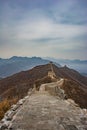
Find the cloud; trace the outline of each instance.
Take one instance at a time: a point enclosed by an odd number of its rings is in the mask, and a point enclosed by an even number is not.
[[[0,27],[0,53],[2,49],[3,50],[6,50],[6,46],[7,47],[9,52],[9,50],[9,48],[13,50],[8,53],[10,54],[8,55],[18,55],[19,51],[21,55],[37,55],[46,56],[46,55],[50,56],[54,55],[56,58],[58,54],[62,56],[64,55],[60,53],[63,52],[65,57],[68,53],[69,57],[70,49],[73,53],[74,50],[81,50],[81,46],[84,54],[84,48],[87,48],[86,42],[87,40],[87,28],[86,30],[87,24],[86,10],[87,11],[85,4],[82,5],[82,2],[77,0],[67,0],[67,3],[65,0],[61,1],[56,1],[52,2],[48,1],[46,7],[45,6],[46,1],[42,2],[38,1],[34,3],[30,2],[32,1],[22,2],[20,5],[20,0],[19,0],[17,5],[17,0],[14,5],[11,1],[3,3],[2,9],[0,13],[0,22],[1,20]],[[44,52],[44,49],[46,53],[41,53]],[[31,8],[30,4],[31,5],[33,6]],[[39,47],[39,52],[38,50]]]
[[[46,42],[46,41],[50,40],[54,39],[52,40],[68,39],[80,36],[87,33],[86,26],[74,25],[61,24],[57,24],[50,19],[49,19],[45,17],[44,17],[40,19],[35,19],[35,21],[28,21],[30,20],[26,18],[26,20],[16,24],[14,27],[9,27],[8,24],[6,28],[6,25],[1,31],[2,36],[1,34],[1,36],[2,38],[8,40],[6,41],[11,40],[17,40],[17,42],[20,41],[34,41],[36,40],[41,41],[41,39]]]
[[[87,19],[86,14],[87,16],[86,11],[87,13],[87,8],[86,4],[87,6],[87,2],[86,0],[80,1],[82,0],[66,0],[68,1],[63,0],[62,1],[58,1],[58,4],[55,5],[53,9],[52,7],[51,9],[53,13],[52,13],[55,20],[57,22],[69,24],[87,24]]]

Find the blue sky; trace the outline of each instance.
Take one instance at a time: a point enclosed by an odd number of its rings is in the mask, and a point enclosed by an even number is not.
[[[14,55],[19,56],[25,56],[32,57],[30,56],[50,57],[58,58],[71,59],[87,59],[87,7],[87,0],[0,0],[0,57],[5,58],[6,58],[10,57]]]

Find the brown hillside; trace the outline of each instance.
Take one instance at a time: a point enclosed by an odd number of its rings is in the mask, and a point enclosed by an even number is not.
[[[48,72],[49,70],[50,72],[50,66],[48,63],[47,65],[43,65],[35,67],[32,69],[28,71],[24,71],[16,74],[7,78],[0,80],[0,96],[4,98],[5,97],[9,98],[9,97],[13,98],[11,97],[18,96],[20,98],[21,98],[26,95],[27,92],[29,88],[33,87],[33,85],[35,80],[43,78],[45,76],[47,76]]]
[[[54,65],[53,68],[55,72],[57,77],[59,77],[73,80],[74,81],[75,81],[82,86],[87,88],[87,77],[82,76],[80,73],[74,70],[69,68],[66,66],[58,68],[58,67]]]
[[[46,81],[43,80],[44,78],[45,77],[48,75],[48,71],[52,71],[51,70],[50,64],[45,64],[47,65],[42,65],[35,67],[32,69],[28,71],[24,71],[16,74],[7,78],[0,80],[0,99],[9,98],[7,99],[17,98],[19,99],[25,96],[27,93],[30,87],[31,88],[32,88],[34,83],[39,80],[42,82],[40,83],[47,82],[51,82],[51,80],[47,78]],[[68,68],[66,66],[64,67],[59,68],[53,64],[53,69],[58,79],[59,78],[63,78],[72,80],[76,82],[76,84],[78,84],[76,89],[78,90],[78,86],[80,86],[82,88],[86,88],[87,91],[87,78],[81,75],[76,71]],[[40,80],[41,78],[42,80]],[[38,81],[37,83],[39,83]],[[68,90],[69,92],[69,89]]]
[[[33,87],[35,83],[38,90],[38,86],[39,86],[43,83],[47,83],[52,82],[52,80],[51,78],[47,76],[49,71],[52,71],[50,64],[45,64],[47,65],[42,65],[35,67],[32,69],[28,71],[23,71],[14,75],[0,80],[0,119],[4,118],[3,117],[5,112],[10,108],[12,104],[16,103],[17,101],[25,96],[30,88],[34,88]],[[87,100],[86,102],[87,96],[87,78],[81,75],[76,71],[68,68],[66,66],[64,67],[59,68],[53,64],[52,66],[57,78],[59,79],[60,78],[69,79],[65,81],[62,87],[64,89],[66,94],[67,94],[68,98],[70,98],[72,99],[82,107],[85,108],[87,108]],[[84,90],[85,88],[85,92]]]
[[[86,101],[87,97],[87,89],[83,89],[79,84],[74,81],[65,79],[63,85],[62,84],[61,88],[64,89],[67,96],[67,98],[71,98],[72,99],[78,104],[79,104],[79,106],[83,108],[87,108],[87,99]]]

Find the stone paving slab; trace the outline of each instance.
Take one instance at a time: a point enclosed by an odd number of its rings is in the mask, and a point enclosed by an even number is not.
[[[9,130],[87,130],[87,116],[83,114],[80,108],[70,104],[64,100],[60,99],[59,99],[55,96],[50,95],[48,92],[37,92],[36,94],[32,94],[20,108],[14,117],[9,128]]]

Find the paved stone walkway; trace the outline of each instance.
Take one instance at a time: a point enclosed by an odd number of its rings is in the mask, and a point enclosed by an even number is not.
[[[9,129],[12,130],[87,130],[87,112],[86,114],[84,109],[84,111],[78,107],[77,107],[72,103],[68,102],[70,101],[60,99],[55,96],[50,95],[49,93],[45,91],[40,91],[42,92],[36,92],[36,93],[31,95],[24,103],[19,109],[15,116],[13,117],[12,124],[11,124]]]

